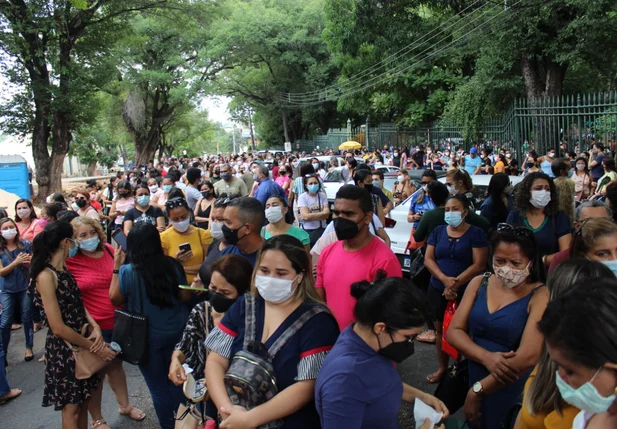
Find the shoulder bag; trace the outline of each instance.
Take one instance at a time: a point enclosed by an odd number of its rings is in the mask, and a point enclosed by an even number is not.
[[[148,340],[149,334],[147,317],[143,312],[143,297],[142,285],[137,282],[137,278],[134,267],[132,267],[132,279],[133,287],[138,290],[136,301],[140,301],[141,310],[133,312],[123,309],[115,309],[115,321],[112,336],[112,341],[121,354],[123,360],[131,364],[136,365],[144,363],[147,358]]]
[[[255,309],[255,297],[251,294],[246,294],[245,334],[243,348],[232,359],[228,370],[224,377],[224,381],[227,392],[233,405],[238,405],[250,410],[272,399],[278,392],[276,377],[272,361],[289,339],[299,331],[306,322],[319,313],[328,311],[324,306],[314,306],[303,314],[289,327],[281,335],[270,348],[266,349],[265,345],[256,340],[255,326],[256,322]],[[276,429],[284,426],[283,420],[276,420],[257,427],[260,429]]]
[[[65,340],[66,345],[71,349],[75,363],[75,378],[81,380],[90,378],[110,363],[94,353],[90,352],[90,350],[72,344],[68,341]],[[85,338],[89,333],[89,324],[87,323],[82,326],[81,335]]]

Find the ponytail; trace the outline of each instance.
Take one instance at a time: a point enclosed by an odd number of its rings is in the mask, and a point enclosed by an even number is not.
[[[70,223],[59,220],[47,224],[42,232],[37,235],[34,239],[32,245],[33,250],[32,254],[30,274],[32,279],[35,283],[39,274],[43,271],[53,255],[59,248],[62,241],[73,236],[73,229]]]

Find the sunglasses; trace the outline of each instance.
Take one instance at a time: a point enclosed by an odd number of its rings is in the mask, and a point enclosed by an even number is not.
[[[534,233],[528,228],[521,226],[513,226],[509,224],[505,223],[499,223],[497,226],[497,233],[509,233],[519,237],[524,237],[528,238],[534,236]]]
[[[226,197],[223,197],[216,199],[215,202],[216,205],[226,205],[230,202],[232,198]]]
[[[165,205],[168,210],[169,210],[180,207],[188,207],[186,200],[182,198],[175,198],[173,199],[168,201]]]

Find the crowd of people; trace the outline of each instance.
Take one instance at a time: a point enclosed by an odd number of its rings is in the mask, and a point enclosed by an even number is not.
[[[476,146],[469,149],[418,147],[335,153],[327,166],[314,153],[304,158],[286,153],[161,159],[114,176],[107,184],[90,181],[69,195],[53,193],[40,208],[23,199],[16,203],[13,217],[0,213],[1,338],[0,405],[19,396],[21,390],[10,387],[4,370],[12,329],[22,324],[26,340],[25,361],[34,359],[33,336],[41,324],[47,327],[43,404],[61,412],[63,428],[109,429],[101,405],[104,380],[112,387],[120,415],[139,421],[147,416],[131,403],[123,365],[129,350],[122,350],[118,311],[147,321],[142,357],[135,362],[146,382],[160,428],[195,427],[234,429],[265,427],[290,428],[397,428],[400,403],[424,402],[442,417],[417,423],[423,429],[439,428],[461,407],[468,428],[617,428],[617,223],[617,178],[615,162],[598,142],[590,154],[527,153],[522,169],[508,151]],[[437,370],[425,376],[438,387],[435,395],[404,383],[396,367],[414,354],[414,341],[435,343]],[[407,280],[384,227],[392,208],[404,203],[411,236],[406,250],[423,259],[422,269]],[[342,165],[343,185],[330,202],[322,184],[328,172]],[[393,189],[386,189],[378,163],[401,167]],[[101,369],[85,375],[77,351],[101,361]],[[194,403],[188,388],[204,378],[208,394]],[[491,174],[487,195],[480,197],[473,176]],[[452,389],[452,364],[465,381],[462,389]],[[420,183],[413,182],[407,169],[422,169]],[[511,176],[525,176],[512,188]]]

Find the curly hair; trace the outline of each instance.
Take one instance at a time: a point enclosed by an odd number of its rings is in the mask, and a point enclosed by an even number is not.
[[[550,188],[551,200],[545,208],[545,216],[554,216],[558,211],[558,202],[559,204],[556,187],[548,175],[542,172],[534,172],[528,174],[519,185],[516,186],[514,194],[514,206],[523,215],[530,209],[534,207],[530,204],[531,194],[531,188],[536,180],[541,179],[546,180],[549,184]]]

